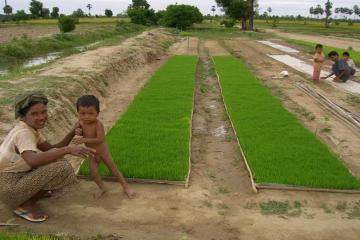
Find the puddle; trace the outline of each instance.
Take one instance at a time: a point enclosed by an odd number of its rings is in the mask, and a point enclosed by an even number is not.
[[[299,53],[299,51],[295,49],[279,44],[273,43],[275,42],[267,41],[256,41],[258,42],[269,46],[284,52],[289,53]]]
[[[289,66],[294,69],[298,71],[309,75],[312,76],[313,72],[313,66],[297,58],[293,57],[289,55],[267,55],[270,57]],[[334,86],[340,89],[346,90],[346,91],[354,93],[360,94],[360,84],[351,80],[349,80],[345,83],[341,83],[335,82],[333,81],[333,77],[331,77],[325,80],[325,81]],[[325,71],[321,71],[321,76],[325,76],[329,75],[329,72]]]
[[[24,68],[27,68],[36,66],[47,63],[56,59],[60,57],[61,53],[62,52],[53,52],[55,53],[50,53],[47,55],[46,56],[33,58],[29,60],[25,61],[25,63],[23,65]]]
[[[0,76],[4,76],[8,74],[10,72],[8,70],[4,69],[0,69]]]
[[[225,136],[227,132],[224,126],[221,126],[217,128],[212,131],[212,132],[215,137],[223,137]]]

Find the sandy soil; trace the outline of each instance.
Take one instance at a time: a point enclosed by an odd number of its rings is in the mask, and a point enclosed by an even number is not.
[[[303,34],[282,32],[278,30],[274,29],[266,29],[266,32],[273,33],[281,37],[292,39],[308,41],[313,42],[320,43],[324,45],[331,46],[338,48],[342,48],[347,49],[351,47],[356,51],[360,51],[360,40],[351,38],[330,37],[326,36],[317,35],[315,36]]]
[[[218,41],[214,40],[212,41],[206,41],[205,44],[205,48],[207,48],[211,56],[226,56],[231,54],[221,46],[220,45]]]
[[[188,37],[190,38],[180,38],[178,43],[173,45],[170,49],[170,53],[174,55],[198,55],[198,46],[199,42],[198,38],[192,37]]]
[[[254,239],[258,240],[289,239],[301,240],[305,239],[324,240],[341,238],[357,240],[360,233],[359,220],[354,202],[360,199],[355,195],[276,191],[261,191],[257,194],[253,193],[235,138],[225,111],[216,77],[209,74],[211,67],[209,56],[205,48],[209,43],[199,42],[199,50],[200,60],[196,77],[196,91],[193,124],[192,159],[192,173],[188,190],[182,187],[150,184],[130,184],[139,196],[130,201],[122,194],[120,186],[115,183],[106,183],[111,191],[100,200],[93,200],[92,195],[97,189],[93,182],[82,180],[74,187],[41,202],[42,208],[52,216],[48,221],[42,224],[31,224],[14,217],[9,210],[0,205],[0,218],[1,222],[9,220],[22,224],[17,230],[30,230],[39,233],[66,233],[76,235],[86,239],[100,234],[110,237],[104,239],[190,239],[219,240]],[[261,56],[262,52],[254,52],[253,48],[258,46],[251,41],[237,42],[245,44],[239,53],[251,60],[250,65],[257,64],[258,75],[268,79],[282,67]],[[121,113],[122,109],[116,104],[109,104],[119,100],[115,91],[109,101],[105,98],[109,105],[102,112],[103,118],[108,120],[107,124],[111,125],[119,116],[113,112]],[[143,65],[149,68],[135,78],[140,82],[134,87],[138,90],[143,83],[167,57],[164,53],[158,62],[151,61]],[[265,206],[269,200],[290,206],[283,208]],[[110,88],[121,92],[122,83],[111,82]],[[284,83],[284,87],[295,91],[290,82]],[[335,210],[342,202],[347,204],[339,210]],[[220,44],[211,44],[217,48],[221,48]],[[304,96],[308,104],[312,102]],[[131,73],[140,69],[136,68]],[[178,44],[175,48],[180,49]]]

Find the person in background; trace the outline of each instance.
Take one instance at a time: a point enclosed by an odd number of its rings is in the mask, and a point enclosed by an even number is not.
[[[354,62],[351,58],[350,60],[350,56],[349,52],[344,52],[343,55],[343,61],[344,59],[350,68],[351,70],[351,75],[355,75],[356,69],[356,67]]]
[[[315,48],[315,54],[313,59],[314,61],[314,66],[313,75],[312,80],[313,78],[314,83],[318,83],[320,82],[320,78],[321,70],[323,66],[324,60],[325,62],[325,57],[323,53],[323,47],[321,44],[317,44]]]
[[[332,72],[327,76],[322,78],[322,79],[326,79],[332,76],[333,75],[335,75],[334,81],[337,82],[341,82],[345,83],[351,76],[351,70],[345,60],[341,59],[339,59],[339,56],[337,52],[335,51],[331,51],[328,55],[328,56],[334,63],[332,66]]]

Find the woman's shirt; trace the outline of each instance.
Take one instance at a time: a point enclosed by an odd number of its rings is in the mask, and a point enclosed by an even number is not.
[[[8,134],[5,138],[3,142],[0,147],[0,172],[25,172],[30,170],[33,168],[20,156],[24,151],[28,151],[41,152],[37,146],[42,143],[46,141],[42,134],[38,131],[32,128],[24,122],[20,121]]]

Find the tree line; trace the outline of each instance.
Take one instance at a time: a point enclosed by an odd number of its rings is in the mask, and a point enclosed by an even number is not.
[[[29,6],[29,10],[30,14],[28,14],[23,10],[19,10],[15,13],[13,13],[13,9],[7,2],[7,0],[5,0],[5,5],[3,11],[7,17],[6,20],[12,20],[16,21],[32,19],[40,19],[38,18],[47,19],[56,19],[60,17],[65,15],[59,13],[60,9],[56,6],[51,9],[44,7],[42,2],[37,0],[31,0]],[[71,16],[79,18],[86,17],[91,17],[92,4],[87,4],[86,7],[88,10],[88,14],[81,9],[80,8],[74,11]],[[113,13],[110,9],[106,9],[104,13],[106,17],[112,17]]]

